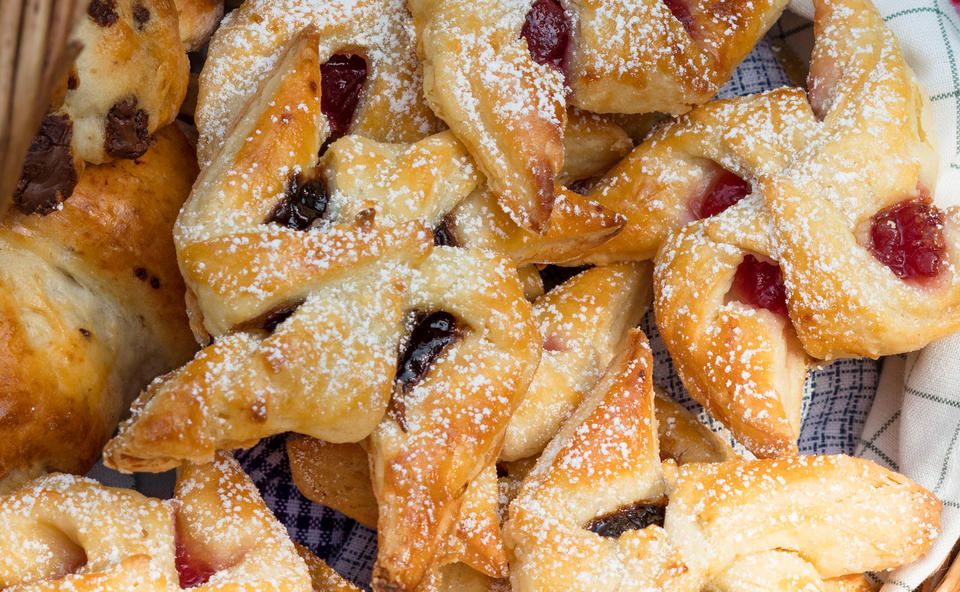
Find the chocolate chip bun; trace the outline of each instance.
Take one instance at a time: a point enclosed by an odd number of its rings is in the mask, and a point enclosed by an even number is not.
[[[44,216],[23,214],[12,209],[0,222],[0,492],[33,475],[51,470],[84,473],[92,466],[130,401],[149,380],[187,360],[195,347],[183,307],[184,289],[177,265],[170,231],[180,206],[188,194],[197,171],[193,149],[174,125],[158,131],[155,143],[141,158],[88,167],[62,208]]]
[[[141,156],[155,140],[154,132],[174,119],[186,93],[189,71],[186,53],[180,41],[177,12],[172,0],[91,0],[73,36],[84,46],[65,82],[66,91],[57,97],[30,148],[25,167],[14,194],[14,204],[24,213],[47,213],[71,195],[84,163],[98,164],[121,158],[129,159]]]

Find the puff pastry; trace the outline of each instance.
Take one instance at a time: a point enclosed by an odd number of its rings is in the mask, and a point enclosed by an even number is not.
[[[566,264],[641,260],[656,256],[655,289],[658,324],[686,387],[753,452],[765,456],[795,454],[803,383],[807,367],[816,360],[861,356],[873,357],[917,349],[957,328],[956,283],[949,262],[955,258],[955,210],[941,211],[930,203],[928,192],[935,174],[935,159],[928,138],[928,106],[892,36],[871,7],[864,2],[821,2],[817,22],[810,97],[798,89],[782,89],[747,97],[709,103],[659,127],[585,196],[626,217],[627,223],[617,236]],[[937,261],[924,277],[906,278],[912,260],[925,260]],[[857,184],[840,187],[832,178],[857,178]],[[884,150],[865,150],[881,137]],[[909,218],[923,222],[911,228]]]
[[[239,590],[310,591],[311,581],[306,567],[283,528],[263,502],[255,486],[230,456],[222,453],[208,465],[185,465],[179,468],[173,501],[148,498],[134,491],[105,487],[90,479],[59,474],[43,477],[0,500],[0,547],[10,550],[0,568],[0,588],[19,591],[69,590],[160,590],[235,591]]]
[[[348,132],[383,141],[398,142],[416,141],[437,130],[437,120],[423,99],[421,66],[413,48],[412,25],[403,0],[367,0],[345,3],[332,3],[315,0],[258,0],[244,3],[224,20],[211,41],[207,60],[200,78],[196,120],[199,133],[198,157],[203,166],[211,161],[230,132],[233,121],[270,73],[278,57],[297,35],[308,29],[317,30],[320,62],[329,78],[328,91],[342,90],[337,96],[330,95],[322,122],[317,124],[327,134],[338,136]]]
[[[555,197],[554,180],[562,164],[568,82],[571,103],[589,111],[639,113],[654,111],[681,112],[710,98],[783,9],[784,0],[716,4],[708,2],[582,2],[566,7],[554,0],[541,0],[507,4],[492,1],[414,0],[409,3],[418,34],[418,50],[424,61],[425,93],[434,111],[446,122],[475,158],[502,206],[517,224],[540,234],[547,229]]]
[[[83,47],[76,59],[30,147],[13,198],[14,205],[24,213],[49,213],[71,195],[86,162],[100,164],[119,158],[136,158],[142,155],[155,140],[153,133],[174,120],[186,93],[188,78],[187,56],[179,40],[176,10],[171,0],[92,0],[86,4],[86,9],[74,32],[74,37]]]
[[[844,456],[800,457],[774,460],[676,464],[660,461],[651,380],[652,356],[642,332],[636,329],[597,385],[540,458],[511,505],[505,536],[511,556],[513,590],[699,590],[748,556],[782,550],[809,564],[820,579],[897,566],[921,556],[938,533],[940,503],[920,486],[868,461]]]
[[[183,311],[184,286],[177,268],[172,240],[168,239],[177,211],[186,197],[197,170],[190,143],[174,126],[158,131],[155,145],[136,161],[124,160],[88,167],[71,197],[59,210],[44,216],[21,214],[12,208],[0,222],[0,383],[0,491],[47,471],[84,473],[90,469],[135,394],[155,376],[185,362],[196,348]]]
[[[510,419],[500,457],[504,460],[516,460],[538,454],[580,402],[582,395],[589,390],[612,358],[629,330],[637,325],[648,309],[651,296],[650,265],[619,264],[585,270],[537,299],[533,306],[533,314],[539,328],[543,352],[534,378],[519,407]]]

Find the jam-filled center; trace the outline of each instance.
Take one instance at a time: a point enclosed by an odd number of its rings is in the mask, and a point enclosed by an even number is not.
[[[330,127],[330,139],[336,139],[348,133],[368,75],[367,62],[362,56],[351,54],[335,54],[321,66],[321,111],[327,117]]]
[[[206,583],[217,570],[189,554],[182,542],[177,541],[176,548],[175,563],[178,574],[180,587],[185,589],[200,586]]]
[[[423,379],[434,362],[453,341],[458,337],[461,332],[457,319],[452,314],[442,311],[437,311],[422,316],[418,315],[419,319],[412,331],[407,345],[400,358],[395,381],[400,388],[402,392],[407,392],[414,386]]]
[[[327,188],[322,179],[315,179],[303,183],[297,175],[292,180],[289,188],[283,198],[277,205],[268,217],[266,222],[279,224],[295,230],[308,230],[315,221],[322,218],[327,209],[329,198]]]
[[[748,182],[732,172],[723,169],[719,174],[714,177],[707,189],[694,206],[694,214],[697,219],[704,219],[721,213],[738,202],[750,193],[752,189]]]
[[[521,30],[521,35],[527,42],[529,51],[534,62],[542,65],[547,64],[565,72],[570,36],[570,24],[564,9],[557,0],[536,0],[527,14]]]
[[[695,28],[695,23],[689,7],[685,0],[663,0],[665,5],[683,26],[689,35],[694,36]]]
[[[746,255],[736,270],[734,281],[734,286],[739,298],[747,303],[757,307],[766,309],[786,317],[788,313],[785,287],[781,269],[778,265],[762,261],[751,255]]]
[[[620,509],[610,514],[591,520],[584,528],[604,537],[618,537],[628,530],[639,530],[651,525],[663,526],[666,506],[659,504],[651,504],[641,503],[634,506]]]
[[[881,262],[888,267],[901,279],[921,279],[934,277],[943,270],[946,246],[943,235],[944,214],[935,206],[921,199],[904,201],[880,211],[873,217],[870,232],[870,252]]]

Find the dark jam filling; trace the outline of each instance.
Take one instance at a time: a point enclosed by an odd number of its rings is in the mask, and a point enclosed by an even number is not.
[[[707,190],[696,205],[696,210],[693,214],[699,219],[704,219],[721,213],[738,202],[750,193],[752,189],[749,183],[737,175],[724,169],[713,179]]]
[[[737,268],[734,280],[734,285],[740,298],[751,305],[769,310],[775,313],[788,316],[785,287],[781,270],[778,265],[761,261],[751,255],[747,255]]]
[[[328,205],[329,198],[326,186],[322,179],[316,179],[301,184],[299,176],[293,178],[289,188],[284,197],[269,216],[266,222],[279,224],[295,230],[306,230],[310,228],[313,222],[323,217]]]
[[[877,259],[892,270],[900,279],[917,279],[930,278],[939,274],[943,270],[946,246],[943,236],[944,213],[933,205],[919,199],[915,199],[902,202],[877,213],[873,218],[870,234],[870,250]]]
[[[387,413],[406,431],[405,404],[402,397],[424,378],[437,358],[461,335],[462,331],[456,317],[446,312],[439,311],[426,314],[417,312],[416,321],[405,349],[400,356],[395,380],[395,384],[398,388],[390,402]]]
[[[330,127],[330,139],[336,139],[348,133],[368,75],[366,60],[362,56],[351,54],[335,54],[321,66],[321,110],[328,120]]]
[[[181,588],[192,588],[205,584],[216,571],[216,570],[188,554],[182,543],[178,541],[176,545],[176,551],[175,562],[179,577],[179,583]]]
[[[434,246],[456,247],[460,246],[456,234],[456,225],[453,217],[447,216],[433,229],[434,239]]]
[[[298,304],[277,309],[267,313],[259,324],[265,330],[270,333],[274,332],[276,328],[294,314],[301,304],[299,302]]]
[[[589,269],[589,266],[564,267],[555,265],[548,265],[538,270],[543,285],[544,293],[549,292],[585,270]]]
[[[664,3],[675,17],[682,24],[689,35],[694,37],[695,25],[694,20],[687,3],[683,0],[664,0]]]
[[[589,522],[585,528],[601,536],[608,537],[618,537],[628,530],[639,530],[651,525],[663,526],[666,506],[659,504],[638,504],[631,507],[620,509],[606,516],[597,518]]]
[[[529,51],[534,62],[542,65],[547,64],[553,66],[562,72],[566,72],[566,63],[570,38],[570,24],[564,9],[557,0],[536,0],[527,14],[521,30],[521,35],[527,42]]]

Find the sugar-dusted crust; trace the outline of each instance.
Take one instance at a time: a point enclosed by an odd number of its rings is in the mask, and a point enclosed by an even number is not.
[[[198,155],[202,165],[210,162],[229,133],[234,120],[246,103],[257,95],[257,89],[270,74],[284,50],[296,36],[306,29],[316,29],[318,36],[319,63],[325,63],[331,55],[341,52],[361,54],[366,58],[368,67],[367,83],[349,132],[382,141],[409,142],[419,140],[437,129],[436,119],[423,98],[421,65],[415,54],[411,22],[403,0],[322,1],[318,0],[256,0],[244,3],[225,18],[211,41],[208,58],[201,75],[196,118],[200,135]]]
[[[87,472],[133,397],[151,378],[184,362],[195,348],[182,307],[184,288],[177,266],[170,233],[177,211],[190,190],[197,168],[190,144],[176,128],[168,127],[158,133],[157,143],[137,161],[123,160],[87,168],[72,196],[55,213],[25,216],[12,209],[0,223],[0,384],[0,482],[4,490],[44,471]]]
[[[940,501],[916,483],[866,460],[843,456],[816,456],[769,460],[678,464],[659,459],[653,388],[649,377],[653,358],[642,332],[636,329],[597,385],[539,459],[510,506],[510,517],[503,530],[511,557],[511,582],[515,592],[563,590],[568,591],[745,589],[728,586],[747,583],[751,577],[776,579],[776,569],[788,572],[791,578],[808,578],[819,590],[835,589],[825,579],[899,566],[922,556],[939,533]],[[662,527],[654,523],[603,536],[587,527],[593,520],[640,503],[666,505]]]
[[[561,423],[571,415],[620,347],[628,331],[637,325],[648,309],[652,291],[649,264],[621,264],[591,268],[582,272],[537,299],[533,306],[533,314],[539,328],[543,352],[536,374],[519,407],[510,420],[500,458],[509,461],[537,455],[559,430]]]
[[[567,4],[578,34],[570,49],[569,83],[572,90],[570,102],[580,108],[601,113],[647,113],[656,111],[677,114],[709,100],[730,77],[734,69],[778,18],[787,4],[782,0],[739,0],[720,2],[705,0],[681,0],[675,3],[689,14],[689,28],[671,13],[667,3],[659,0],[575,0]]]
[[[203,465],[185,465],[180,468],[173,500],[159,500],[128,490],[105,487],[89,479],[60,474],[43,477],[0,500],[0,547],[7,549],[4,562],[0,566],[0,587],[18,591],[64,590],[126,592],[136,590],[179,590],[183,567],[204,572],[208,578],[191,588],[200,592],[234,592],[263,590],[277,592],[305,592],[311,589],[308,571],[282,526],[264,504],[255,486],[229,454],[220,454],[214,462]]]

